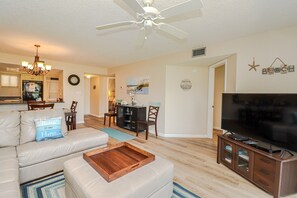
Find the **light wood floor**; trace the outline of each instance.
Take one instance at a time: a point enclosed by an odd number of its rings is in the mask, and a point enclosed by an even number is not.
[[[174,174],[174,180],[203,198],[265,198],[272,197],[235,173],[224,166],[216,163],[216,144],[217,138],[212,139],[190,138],[164,138],[160,137],[156,138],[154,135],[150,134],[147,142],[145,139],[144,133],[140,133],[139,137],[129,141],[128,142],[136,146],[169,160],[174,163],[175,167]],[[92,127],[98,129],[108,127],[103,125],[103,119],[90,116],[85,116],[85,124],[78,125],[78,128],[87,127]],[[136,133],[122,129],[112,124],[112,128],[134,135]],[[115,144],[119,142],[111,138],[109,140],[109,144]],[[287,198],[296,198],[297,194],[292,196],[288,196]],[[214,131],[214,135],[220,132]]]

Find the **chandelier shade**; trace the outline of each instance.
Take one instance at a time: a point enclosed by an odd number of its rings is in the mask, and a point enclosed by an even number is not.
[[[37,76],[40,75],[45,75],[51,70],[51,66],[50,65],[46,65],[45,62],[40,60],[38,54],[38,47],[39,49],[40,45],[34,45],[36,48],[36,55],[33,63],[31,65],[30,63],[26,61],[22,61],[22,64],[23,70],[30,74]]]

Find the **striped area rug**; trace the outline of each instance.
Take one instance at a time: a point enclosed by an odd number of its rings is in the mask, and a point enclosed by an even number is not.
[[[21,185],[22,197],[25,198],[66,198],[65,193],[65,182],[63,172],[59,172],[59,173],[37,180],[27,183]],[[173,189],[173,193],[172,198],[201,198],[179,184],[175,182],[174,181]]]

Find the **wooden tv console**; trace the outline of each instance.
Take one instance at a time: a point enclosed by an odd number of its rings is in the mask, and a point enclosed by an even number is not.
[[[272,154],[268,153],[244,143],[232,139],[227,136],[220,135],[218,136],[217,159],[217,163],[221,163],[245,178],[270,194],[277,198],[281,196],[285,196],[297,193],[297,154],[294,152],[294,156],[286,155],[281,160],[280,153],[276,153]]]

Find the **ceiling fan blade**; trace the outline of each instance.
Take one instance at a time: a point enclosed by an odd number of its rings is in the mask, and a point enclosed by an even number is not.
[[[135,12],[140,14],[145,12],[142,6],[135,0],[121,0],[134,11],[135,11]]]
[[[108,24],[99,26],[96,26],[96,29],[99,30],[109,29],[111,28],[123,26],[135,24],[137,22],[133,21],[123,21],[125,22],[120,22]]]
[[[159,23],[158,25],[158,29],[175,37],[182,40],[183,39],[185,39],[188,35],[187,33],[171,25],[163,23]]]
[[[162,17],[166,18],[182,14],[188,12],[194,11],[195,10],[200,9],[204,6],[203,5],[201,0],[187,0],[187,1],[176,5],[168,8],[161,11],[160,14]]]

